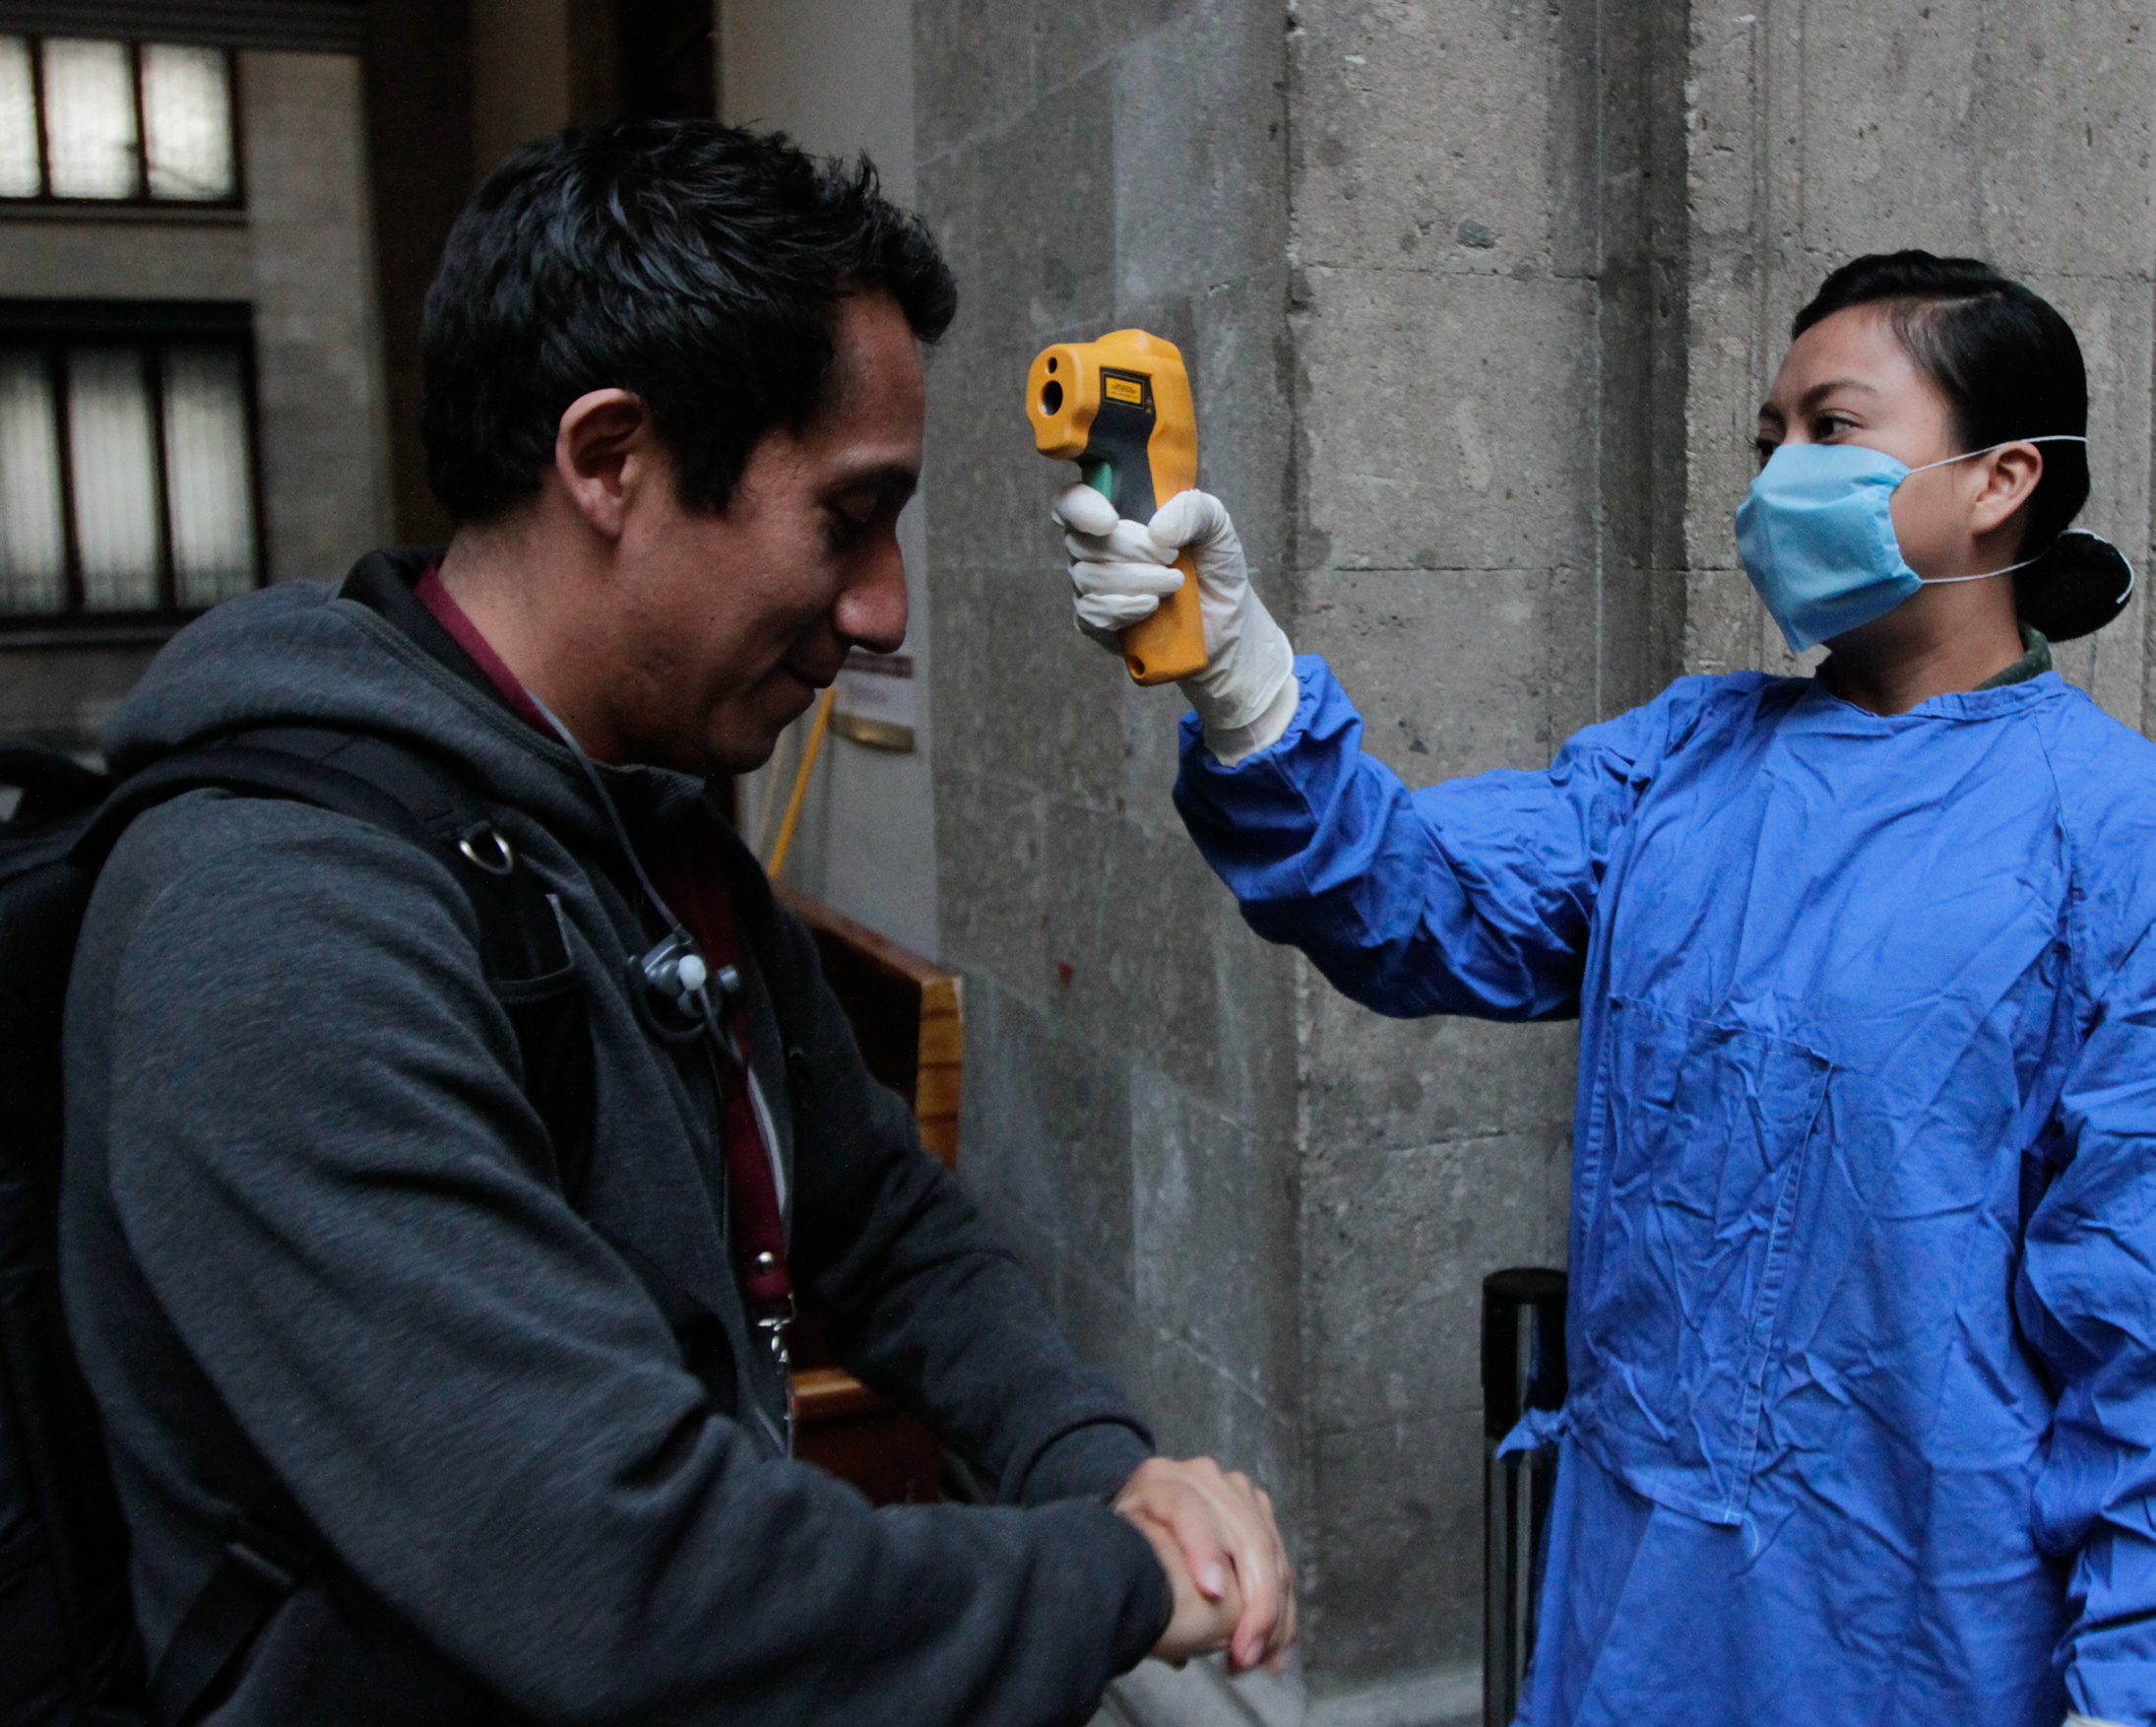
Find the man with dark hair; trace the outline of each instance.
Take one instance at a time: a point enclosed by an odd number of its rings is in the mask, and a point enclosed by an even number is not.
[[[1078,1362],[955,1183],[921,1151],[903,1104],[868,1080],[806,936],[701,794],[705,774],[758,766],[854,646],[895,650],[907,618],[895,525],[919,469],[923,389],[917,346],[948,325],[955,289],[927,234],[856,172],[714,123],[630,121],[526,148],[493,174],[452,235],[426,310],[426,432],[435,486],[459,523],[446,550],[373,552],[337,587],[291,584],[234,602],[174,639],[107,732],[122,769],[215,738],[291,752],[394,792],[419,835],[312,800],[193,792],[140,815],[111,854],[85,925],[69,1005],[64,1271],[76,1347],[104,1417],[133,1536],[135,1599],[151,1658],[211,1647],[200,1718],[225,1723],[494,1721],[1055,1723],[1084,1720],[1110,1678],[1148,1652],[1266,1661],[1294,1637],[1292,1587],[1265,1495],[1208,1463],[1166,1463],[1112,1382]],[[998,1503],[883,1509],[793,1460],[783,1340],[795,1294],[814,1302],[847,1363],[969,1458]]]

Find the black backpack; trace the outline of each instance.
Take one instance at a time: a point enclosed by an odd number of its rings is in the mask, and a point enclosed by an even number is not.
[[[584,998],[554,904],[518,861],[490,806],[442,764],[381,737],[300,727],[250,731],[171,755],[119,784],[47,748],[0,740],[0,784],[21,788],[20,801],[0,827],[0,1727],[184,1726],[227,1692],[254,1637],[317,1561],[313,1534],[282,1502],[251,1506],[234,1522],[218,1567],[186,1614],[154,1676],[146,1673],[129,1600],[126,1536],[94,1408],[67,1340],[59,1304],[57,1207],[63,1138],[61,1026],[75,942],[98,868],[134,815],[186,792],[208,788],[300,801],[361,819],[403,836],[446,861],[473,902],[486,974],[518,1032],[529,1097],[547,1126],[563,1192],[579,1199],[591,1149],[594,1072]]]

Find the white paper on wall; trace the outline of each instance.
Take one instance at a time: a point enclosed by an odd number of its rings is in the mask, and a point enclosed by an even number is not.
[[[852,651],[838,677],[831,725],[839,734],[866,746],[900,752],[915,750],[916,706],[913,659],[907,655],[877,655],[857,648]]]

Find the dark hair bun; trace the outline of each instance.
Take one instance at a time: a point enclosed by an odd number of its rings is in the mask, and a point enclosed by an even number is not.
[[[2037,560],[2015,573],[2016,608],[2020,619],[2055,643],[2090,634],[2118,617],[2133,591],[2135,576],[2129,561],[2108,540],[2084,530],[2072,529],[2062,532]]]

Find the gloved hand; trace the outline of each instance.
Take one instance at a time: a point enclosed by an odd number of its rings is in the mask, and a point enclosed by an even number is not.
[[[1206,668],[1178,684],[1199,715],[1210,750],[1227,766],[1276,742],[1293,719],[1300,697],[1289,640],[1252,590],[1242,549],[1227,510],[1217,497],[1195,490],[1180,493],[1159,509],[1148,525],[1119,519],[1107,498],[1089,485],[1070,486],[1056,501],[1053,518],[1064,527],[1078,630],[1119,657],[1122,651],[1118,632],[1151,615],[1184,580],[1173,561],[1187,545],[1196,571],[1208,660]]]

